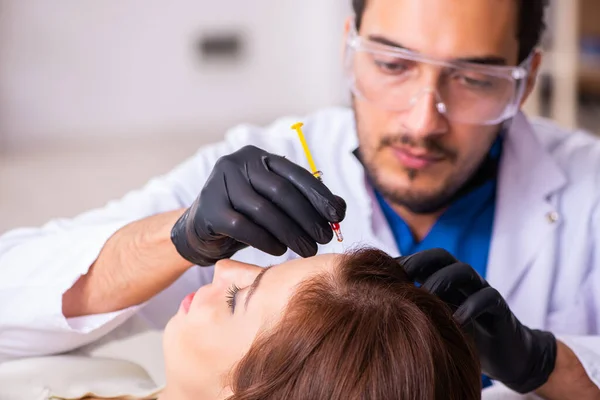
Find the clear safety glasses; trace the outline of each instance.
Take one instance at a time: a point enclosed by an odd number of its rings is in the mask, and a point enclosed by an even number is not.
[[[352,92],[359,98],[371,102],[391,111],[405,111],[411,108],[424,96],[434,96],[436,110],[450,120],[462,123],[481,125],[492,125],[500,123],[514,116],[518,110],[525,88],[530,66],[531,56],[517,67],[507,66],[484,65],[475,63],[442,61],[399,48],[378,43],[359,36],[354,28],[349,34],[346,51],[346,71]]]

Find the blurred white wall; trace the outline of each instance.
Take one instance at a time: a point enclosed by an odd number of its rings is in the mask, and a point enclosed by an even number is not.
[[[206,141],[218,140],[225,129],[238,122],[265,122],[282,114],[310,111],[321,106],[336,104],[343,100],[343,83],[339,72],[343,21],[349,10],[349,1],[298,0],[294,1],[268,0],[239,1],[179,0],[0,0],[0,139],[5,147],[26,146],[64,139],[78,140],[132,137],[202,135]],[[217,32],[237,32],[244,37],[244,54],[237,62],[214,63],[202,58],[196,45],[201,36]]]
[[[0,0],[0,234],[14,227],[40,225],[52,218],[73,216],[88,209],[102,206],[107,202],[141,186],[151,178],[166,172],[192,154],[204,143],[219,140],[227,129],[240,122],[266,123],[282,115],[310,112],[317,108],[344,102],[346,93],[340,72],[343,22],[350,10],[350,0],[261,0],[243,1],[221,0]],[[200,38],[217,33],[239,33],[243,38],[242,55],[237,62],[215,62],[202,56],[198,49]]]

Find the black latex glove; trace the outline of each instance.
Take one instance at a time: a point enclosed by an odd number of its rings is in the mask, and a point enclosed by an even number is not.
[[[346,205],[343,199],[332,194],[328,188],[305,169],[280,156],[268,153],[254,146],[248,146],[219,159],[198,198],[173,227],[171,237],[179,253],[187,260],[197,265],[208,266],[223,258],[228,258],[244,247],[251,246],[270,254],[280,256],[289,248],[304,258],[317,253],[317,243],[326,244],[333,239],[333,231],[327,222],[340,222],[345,217]]]
[[[473,337],[480,356],[483,373],[520,393],[528,393],[540,387],[547,381],[555,366],[557,347],[556,339],[551,333],[528,328],[520,323],[498,291],[491,287],[471,266],[459,262],[447,251],[440,249],[432,249],[398,259],[411,279],[421,284],[424,289],[439,296],[450,306],[458,323]]]

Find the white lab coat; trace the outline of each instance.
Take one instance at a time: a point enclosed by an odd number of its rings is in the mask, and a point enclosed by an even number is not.
[[[495,221],[486,278],[504,296],[518,318],[530,327],[553,331],[573,349],[596,384],[600,384],[600,141],[585,132],[566,132],[547,122],[531,123],[520,113],[514,120],[505,142],[501,163]],[[170,173],[152,180],[143,188],[107,205],[72,219],[55,220],[40,228],[27,228],[11,231],[0,238],[0,359],[60,353],[92,343],[137,313],[155,326],[162,327],[174,313],[183,297],[211,279],[213,268],[192,268],[170,287],[144,305],[109,314],[66,319],[61,314],[61,296],[92,264],[106,241],[115,231],[134,220],[190,205],[197,196],[217,159],[249,143],[284,156],[302,165],[306,163],[300,144],[290,126],[301,119],[284,117],[265,129],[252,126],[240,126],[230,131],[223,142],[205,147]],[[324,182],[348,203],[347,218],[341,225],[345,240],[342,244],[335,242],[320,247],[320,252],[338,252],[361,245],[375,246],[393,255],[399,254],[392,234],[365,179],[364,169],[351,153],[358,146],[351,110],[335,108],[322,111],[304,119],[306,135],[317,165],[324,173]],[[250,248],[238,253],[234,258],[262,265],[272,264],[295,256],[290,251],[281,257],[272,257]]]

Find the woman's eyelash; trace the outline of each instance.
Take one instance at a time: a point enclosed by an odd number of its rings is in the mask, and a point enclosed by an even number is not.
[[[227,291],[227,296],[226,294],[227,302],[227,303],[232,313],[235,311],[236,299],[236,295],[239,291],[240,289],[237,285],[233,284]]]

